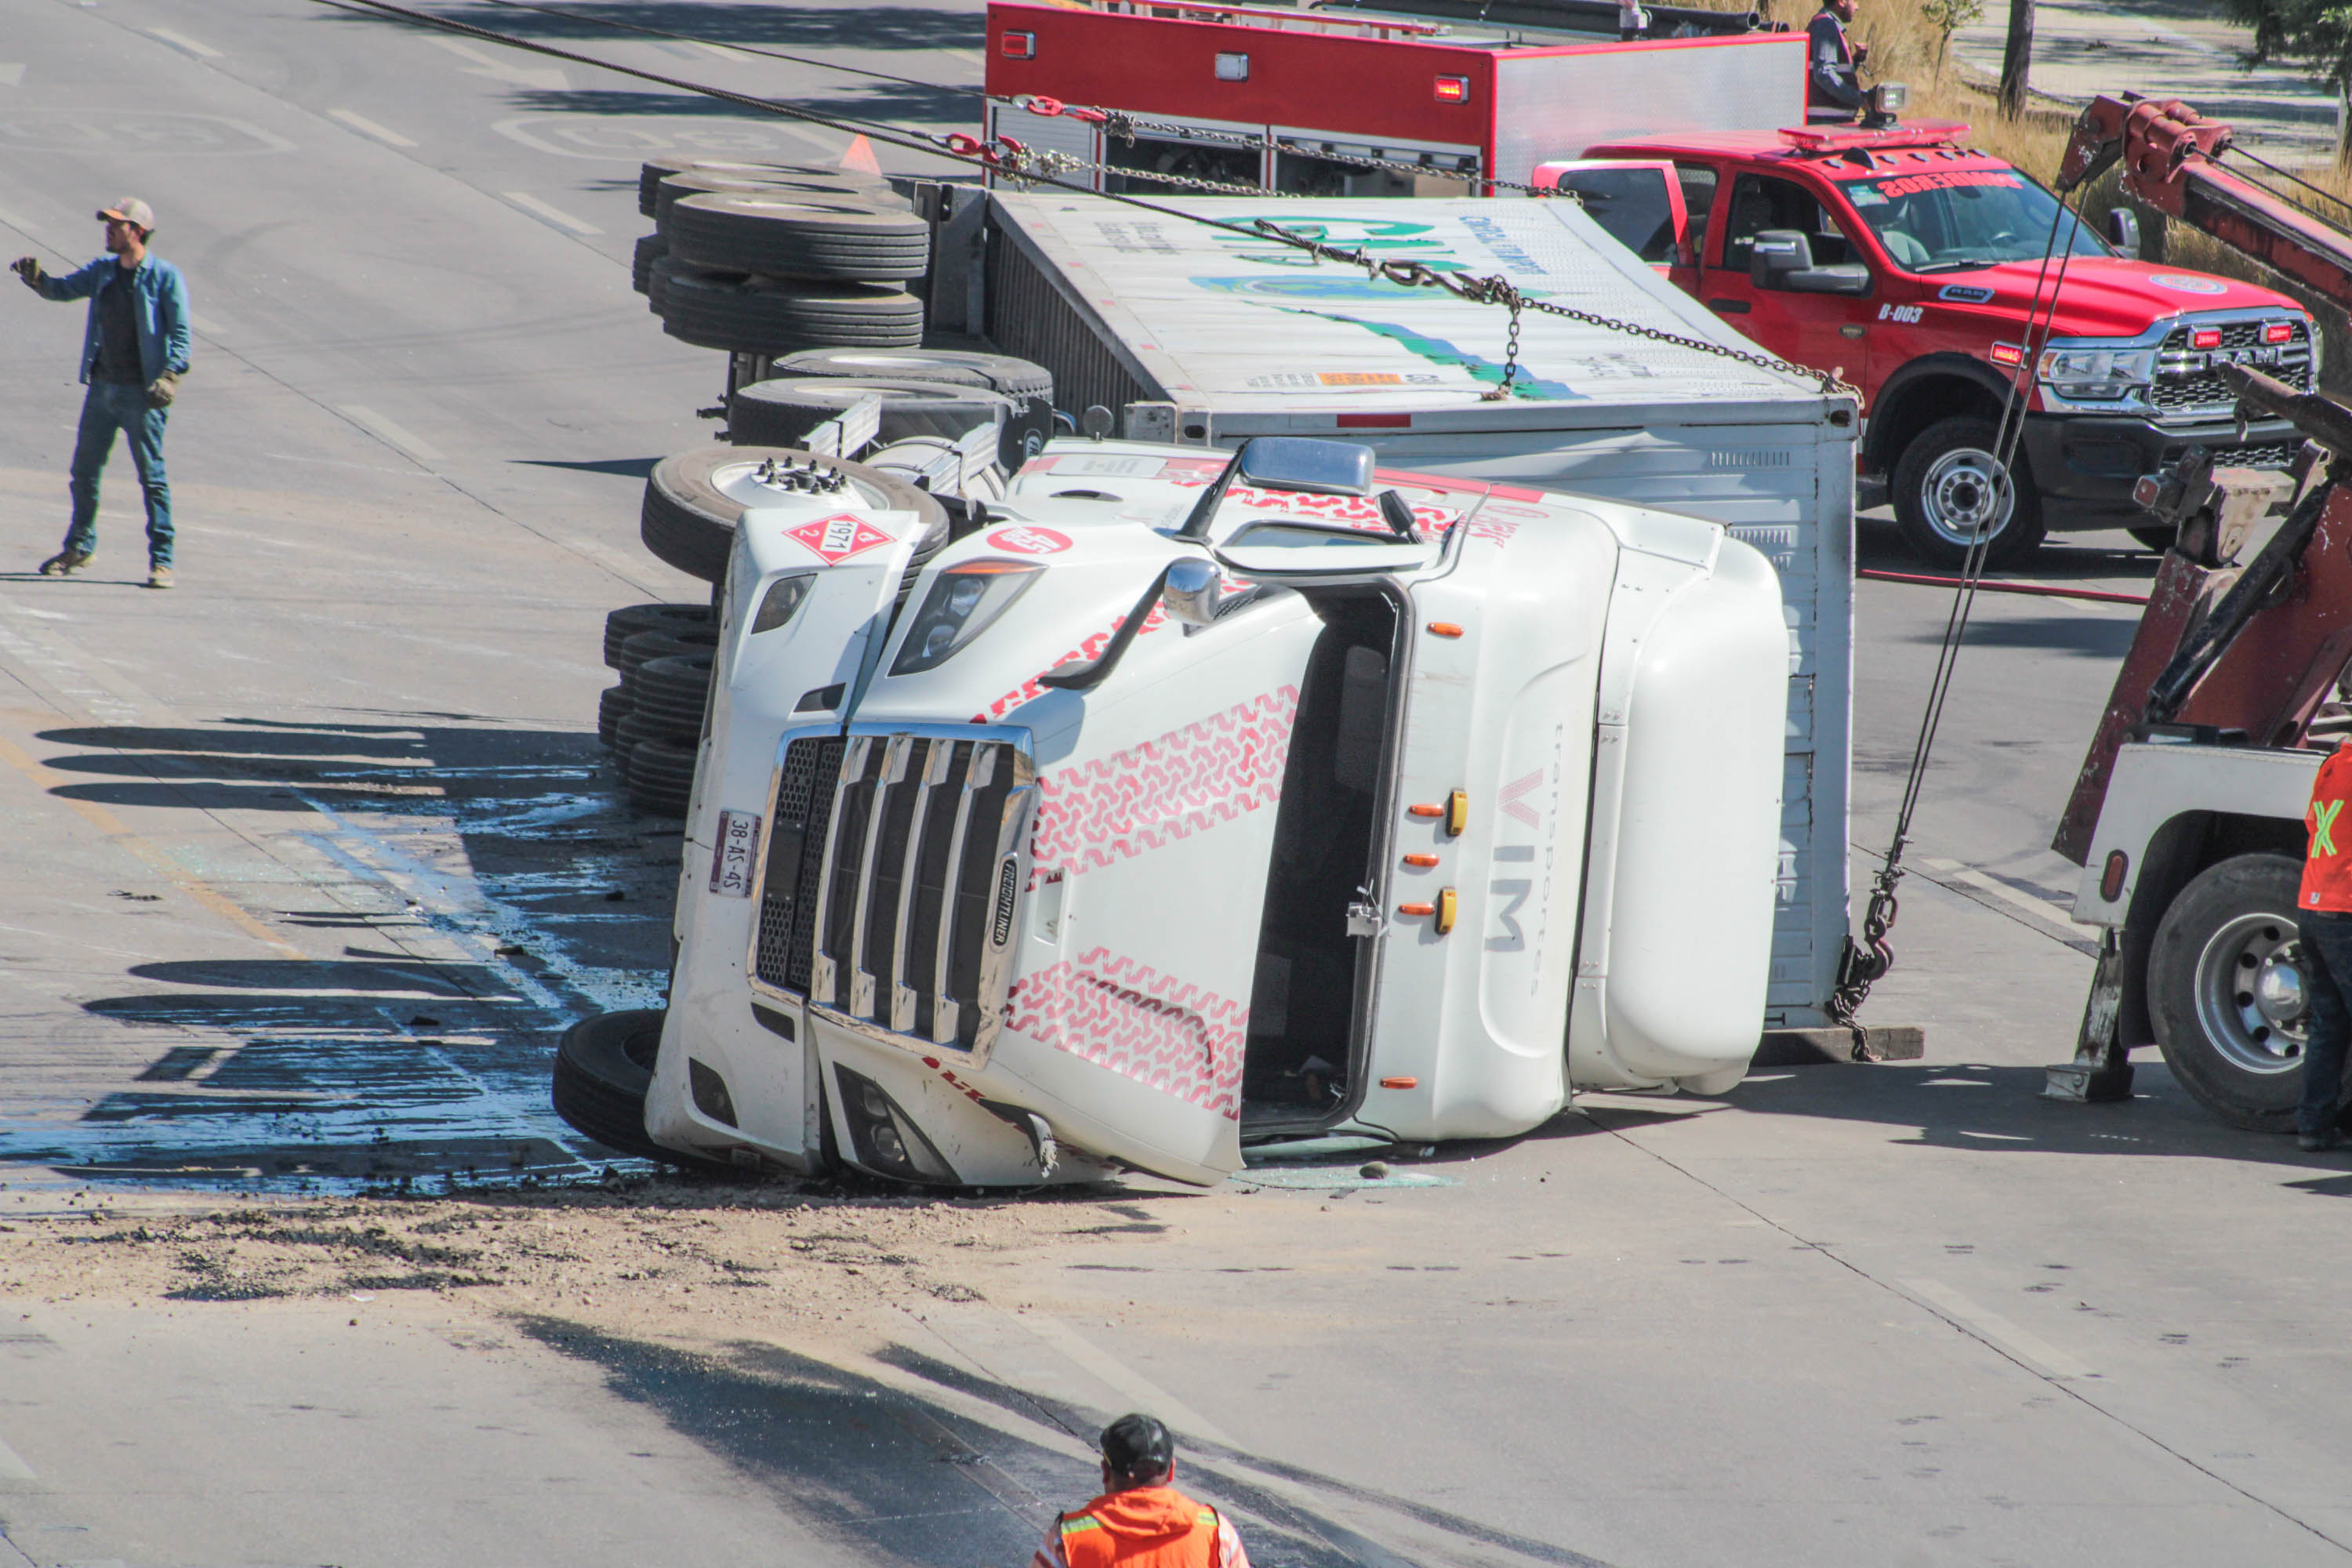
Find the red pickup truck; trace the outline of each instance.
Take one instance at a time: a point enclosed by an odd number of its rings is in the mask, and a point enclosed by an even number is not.
[[[2067,216],[2045,277],[2057,199],[2010,163],[1967,147],[1965,125],[1924,122],[1874,130],[1843,126],[1621,139],[1587,148],[1575,162],[1543,165],[1537,181],[1575,187],[1601,226],[1767,349],[1808,366],[1837,369],[1864,395],[1864,477],[1883,481],[1911,548],[1938,565],[1958,565],[1979,531],[1990,528],[1990,564],[2016,564],[2051,531],[2124,526],[2158,548],[2129,497],[2135,479],[2201,444],[2246,467],[2285,467],[2301,439],[2283,420],[2237,426],[2221,364],[2252,363],[2298,388],[2315,384],[2318,353],[2311,318],[2287,296],[2242,282],[2139,262],[2136,226],[2125,214],[2110,241]],[[2037,313],[2048,317],[2011,476],[1994,452],[2000,413]]]

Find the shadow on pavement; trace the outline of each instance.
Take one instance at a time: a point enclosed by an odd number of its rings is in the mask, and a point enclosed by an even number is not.
[[[541,1344],[601,1368],[612,1393],[656,1411],[677,1432],[718,1455],[783,1501],[794,1516],[880,1563],[1025,1565],[1047,1521],[1100,1489],[1093,1465],[963,1417],[949,1406],[771,1343],[737,1343],[719,1357],[688,1354],[540,1317],[517,1325]],[[1297,1568],[1405,1568],[1408,1560],[1296,1496],[1299,1492],[1404,1515],[1489,1560],[1495,1549],[1561,1568],[1603,1568],[1592,1558],[1260,1457],[1235,1455],[1187,1438],[1180,1447],[1180,1485],[1231,1514],[1255,1561]],[[1058,1427],[1087,1447],[1116,1411],[1089,1409],[1048,1398],[895,1344],[877,1359],[924,1382],[982,1401],[1025,1421]]]
[[[48,730],[40,738],[70,750],[45,765],[75,780],[52,793],[121,812],[137,827],[147,810],[269,814],[238,832],[297,835],[320,870],[268,884],[291,906],[265,913],[341,944],[341,955],[316,959],[244,957],[131,963],[122,991],[80,1001],[91,1019],[153,1033],[156,1055],[134,1079],[72,1110],[27,1104],[0,1123],[0,1159],[54,1165],[92,1180],[404,1182],[424,1176],[593,1172],[602,1152],[575,1153],[548,1100],[549,1064],[555,1034],[583,1014],[658,1001],[679,843],[675,823],[635,816],[614,798],[602,755],[588,734],[452,721],[436,713],[406,722],[284,723],[239,721],[180,728],[110,726]],[[169,907],[169,891],[117,895]]]

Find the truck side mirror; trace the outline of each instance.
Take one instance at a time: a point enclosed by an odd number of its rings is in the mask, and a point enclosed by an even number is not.
[[[1758,232],[1751,242],[1749,270],[1752,286],[1761,289],[1784,288],[1779,275],[1813,269],[1814,266],[1809,237],[1798,230],[1766,230]]]
[[[2111,209],[2107,216],[2108,239],[2116,250],[2126,258],[2137,259],[2140,255],[2142,239],[2136,214],[2127,208],[2120,205]]]
[[[1171,565],[1161,590],[1161,602],[1170,616],[1190,626],[1208,626],[1215,620],[1221,595],[1221,575],[1215,565],[1207,560],[1183,559]]]
[[[1873,277],[1866,266],[1857,263],[1815,266],[1809,237],[1798,230],[1767,230],[1759,232],[1753,240],[1749,262],[1751,285],[1760,289],[1830,295],[1866,296],[1873,290]]]

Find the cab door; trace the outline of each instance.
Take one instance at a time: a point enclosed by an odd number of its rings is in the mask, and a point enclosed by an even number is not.
[[[1779,176],[1743,172],[1736,174],[1721,215],[1720,232],[1701,275],[1699,296],[1707,308],[1773,353],[1811,368],[1838,372],[1853,385],[1866,384],[1870,325],[1879,308],[1878,289],[1864,296],[1813,294],[1758,288],[1750,281],[1749,264],[1756,236],[1767,230],[1793,230],[1807,236],[1816,266],[1871,262],[1871,257],[1803,184]]]
[[[1661,273],[1666,273],[1683,254],[1687,228],[1683,189],[1673,163],[1667,161],[1570,160],[1545,163],[1536,168],[1528,183],[1538,187],[1575,193],[1584,212],[1612,237]]]

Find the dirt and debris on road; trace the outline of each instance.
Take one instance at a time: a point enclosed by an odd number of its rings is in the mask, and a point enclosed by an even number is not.
[[[86,1194],[65,1211],[10,1215],[0,1194],[0,1296],[52,1302],[248,1303],[413,1293],[457,1301],[489,1314],[555,1312],[582,1322],[652,1334],[753,1326],[785,1331],[836,1325],[855,1338],[889,1314],[940,1301],[1023,1306],[1025,1263],[1042,1253],[1177,1231],[1177,1215],[1195,1195],[1173,1191],[1092,1191],[1014,1198],[854,1194],[821,1184],[729,1187],[649,1178],[590,1187],[478,1191],[443,1197],[368,1197],[242,1202],[218,1207],[162,1206]]]

